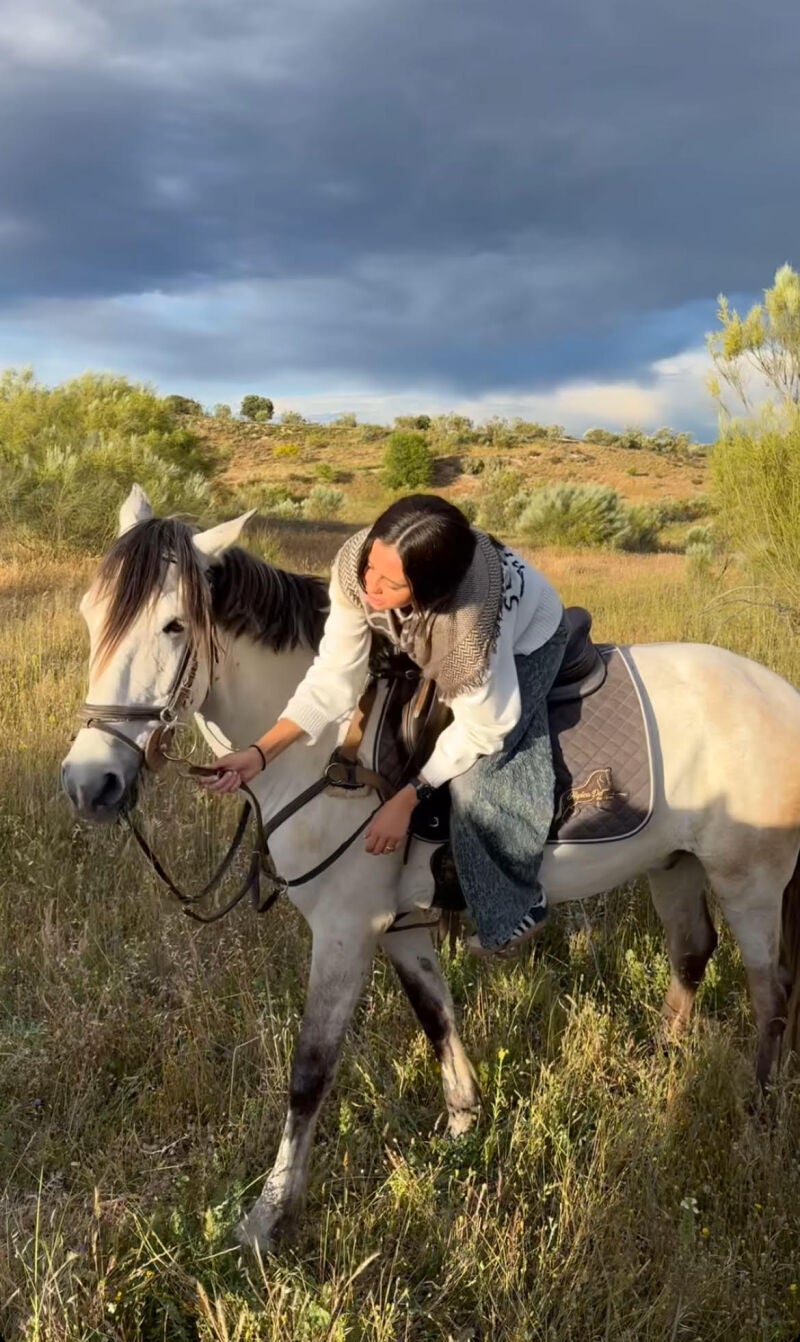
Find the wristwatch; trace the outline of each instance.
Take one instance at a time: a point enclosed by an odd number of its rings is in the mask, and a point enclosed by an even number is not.
[[[411,781],[411,784],[414,788],[418,803],[429,801],[434,794],[435,788],[431,785],[419,777]]]

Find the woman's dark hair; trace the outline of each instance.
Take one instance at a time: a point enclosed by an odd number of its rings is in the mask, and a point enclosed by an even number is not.
[[[358,563],[358,579],[363,589],[372,546],[376,540],[396,547],[418,611],[433,615],[445,608],[454,596],[472,561],[476,544],[476,538],[465,515],[451,503],[435,495],[415,494],[397,500],[375,520],[365,540]]]

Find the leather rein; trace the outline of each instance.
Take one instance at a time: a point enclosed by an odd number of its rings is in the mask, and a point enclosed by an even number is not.
[[[282,894],[309,883],[335,863],[364,831],[379,807],[374,810],[334,851],[302,876],[288,880],[278,874],[269,847],[269,839],[275,831],[319,794],[331,787],[350,789],[372,788],[384,800],[393,793],[390,785],[380,774],[361,765],[357,757],[376,692],[376,681],[371,681],[360,699],[342,745],[334,751],[322,775],[264,823],[259,802],[249,787],[240,785],[245,799],[233,839],[215,872],[196,894],[187,894],[173,880],[136,823],[129,808],[122,813],[134,839],[155,872],[180,905],[183,913],[198,923],[209,924],[222,919],[249,894],[252,908],[261,914],[269,910]],[[193,647],[187,645],[164,705],[83,704],[77,713],[80,727],[99,729],[137,753],[140,766],[157,773],[168,761],[183,766],[183,776],[191,777],[218,772],[215,766],[194,766],[166,752],[166,746],[181,723],[180,714],[187,705],[199,666]],[[229,870],[251,821],[253,826],[253,840],[249,866],[240,886],[225,905],[208,914],[195,907],[213,893]],[[143,747],[120,731],[117,723],[150,722],[156,723]],[[260,897],[262,877],[269,884],[265,898]]]

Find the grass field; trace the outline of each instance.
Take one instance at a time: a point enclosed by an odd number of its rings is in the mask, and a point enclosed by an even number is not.
[[[751,1113],[753,1036],[738,954],[725,935],[701,992],[696,1025],[680,1048],[666,1051],[654,1043],[668,968],[661,935],[643,890],[634,886],[555,919],[544,944],[510,971],[456,954],[446,965],[485,1098],[477,1131],[456,1145],[444,1141],[438,1072],[386,965],[377,961],[348,1042],[338,1083],[320,1124],[306,1216],[297,1241],[261,1265],[230,1248],[229,1232],[272,1161],[282,1121],[293,1040],[302,1008],[310,941],[298,915],[285,905],[261,924],[244,908],[216,927],[198,930],[171,911],[118,832],[77,825],[58,791],[57,770],[85,684],[85,648],[76,606],[92,563],[8,544],[0,566],[0,934],[0,1085],[4,1119],[0,1132],[0,1329],[3,1339],[240,1342],[393,1341],[673,1342],[788,1342],[800,1332],[800,1109],[797,1077],[785,1074],[764,1111]],[[800,684],[800,651],[778,614],[724,578],[692,579],[680,555],[629,556],[553,551],[534,555],[568,601],[592,606],[600,638],[713,640],[754,656]],[[167,778],[151,790],[144,807],[156,837],[175,836],[176,867],[188,874],[204,863],[231,819]],[[337,526],[275,527],[268,543],[292,565],[323,566],[338,542]]]

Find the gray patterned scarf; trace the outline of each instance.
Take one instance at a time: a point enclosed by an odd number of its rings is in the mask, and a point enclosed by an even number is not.
[[[335,561],[338,579],[348,600],[363,611],[371,627],[385,634],[417,663],[425,679],[436,680],[440,696],[446,702],[485,683],[490,655],[496,645],[502,611],[502,565],[496,543],[483,532],[475,529],[476,545],[473,560],[447,609],[430,617],[415,612],[403,619],[396,611],[372,611],[358,582],[359,560],[369,529],[365,528],[345,542]]]

